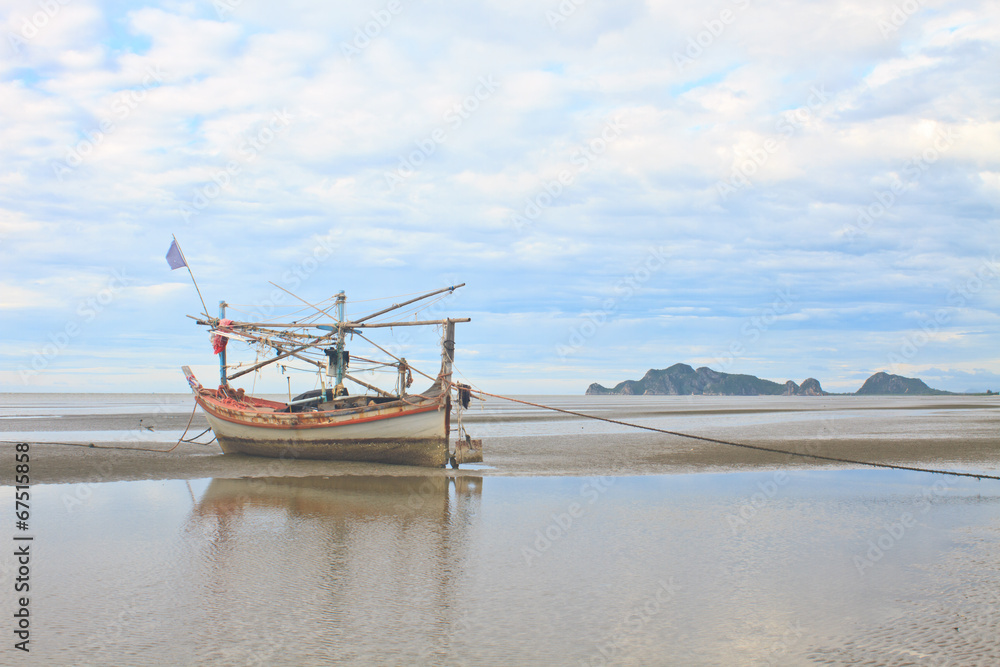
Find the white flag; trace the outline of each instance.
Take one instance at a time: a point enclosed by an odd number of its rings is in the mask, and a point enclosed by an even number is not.
[[[172,270],[188,266],[182,252],[175,238],[174,239],[166,255],[166,259],[169,265]]]

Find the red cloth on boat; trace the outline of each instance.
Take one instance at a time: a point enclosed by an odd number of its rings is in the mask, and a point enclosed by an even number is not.
[[[216,334],[212,334],[211,341],[214,354],[221,354],[225,349],[228,342],[228,337]],[[234,322],[230,319],[221,319],[217,327],[217,331],[227,332],[231,331],[230,326]]]

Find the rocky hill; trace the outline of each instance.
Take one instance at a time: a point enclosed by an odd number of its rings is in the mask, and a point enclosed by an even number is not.
[[[949,392],[933,389],[928,386],[922,381],[918,379],[888,374],[884,372],[877,372],[866,380],[862,387],[857,391],[855,395],[937,395],[948,394]]]
[[[627,380],[610,389],[594,382],[586,391],[586,395],[602,395],[606,394],[627,395],[727,395],[742,396],[765,395],[826,395],[816,378],[807,378],[800,386],[790,380],[782,384],[748,375],[719,372],[705,367],[694,369],[689,365],[678,363],[666,369],[659,370],[651,369],[639,380]]]

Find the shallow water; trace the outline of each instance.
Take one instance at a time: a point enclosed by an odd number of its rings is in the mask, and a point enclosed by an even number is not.
[[[663,475],[638,455],[676,442],[609,423],[577,419],[493,400],[465,414],[470,433],[485,440],[486,464],[454,472],[324,463],[329,476],[232,478],[253,466],[219,456],[217,479],[34,485],[31,490],[31,654],[13,651],[13,549],[0,558],[0,596],[9,644],[0,649],[0,665],[212,664],[837,665],[1000,665],[1000,604],[1000,482],[891,470],[776,469]],[[823,441],[892,442],[905,462],[906,446],[925,440],[947,449],[968,441],[981,444],[948,468],[996,473],[1000,459],[989,454],[997,442],[997,400],[979,397],[548,397],[539,402],[625,421],[713,437],[773,443]],[[4,440],[157,443],[188,422],[189,395],[23,395],[0,395],[0,427]],[[13,487],[3,486],[0,499],[13,525]],[[617,470],[616,477],[581,477],[580,460],[591,470]],[[155,433],[138,429],[138,419],[157,416]],[[950,463],[945,450],[936,467]]]
[[[77,415],[131,414],[154,413],[175,414],[188,413],[192,410],[193,399],[190,394],[80,393],[0,393],[0,417],[5,418],[28,417],[53,417]]]
[[[80,443],[84,444],[94,442],[132,444],[138,446],[145,444],[154,445],[166,442],[175,442],[185,434],[184,430],[159,429],[152,431],[137,428],[126,430],[69,430],[51,431],[47,430],[19,431],[0,431],[0,436],[8,442],[55,443]],[[210,436],[201,439],[209,440]],[[189,432],[188,437],[193,434]]]
[[[747,665],[774,664],[996,664],[1000,659],[995,594],[1000,585],[1000,483],[907,472],[840,470],[593,478],[447,476],[224,479],[37,486],[33,488],[32,652],[18,664],[526,664]],[[3,486],[0,505],[12,506],[12,488]],[[11,590],[7,557],[2,590]]]

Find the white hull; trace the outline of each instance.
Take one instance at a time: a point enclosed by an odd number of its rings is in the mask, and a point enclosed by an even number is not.
[[[468,441],[460,454],[458,444],[453,459],[449,452],[451,374],[454,349],[454,320],[445,320],[441,370],[432,386],[421,394],[392,395],[375,387],[364,385],[380,394],[375,396],[334,396],[331,390],[308,392],[294,401],[283,403],[252,397],[226,384],[214,389],[205,388],[196,380],[188,367],[183,367],[186,377],[224,452],[286,459],[293,458],[363,461],[442,467],[452,458],[453,466],[465,461],[481,461],[481,452],[473,455],[466,450],[479,449],[478,441]],[[227,320],[224,329],[216,323],[220,330],[228,331],[232,323]],[[401,373],[407,368],[401,359]],[[356,383],[365,384],[359,380],[345,376]]]
[[[214,406],[199,401],[206,410],[206,416],[224,452],[228,454],[243,454],[285,459],[321,459],[378,462],[436,467],[444,467],[449,457],[444,409],[432,405],[423,412],[413,412],[375,418],[357,423],[334,423],[326,426],[315,423],[324,417],[324,413],[312,413],[315,417],[310,424],[296,426],[246,423],[223,418],[211,411]]]

